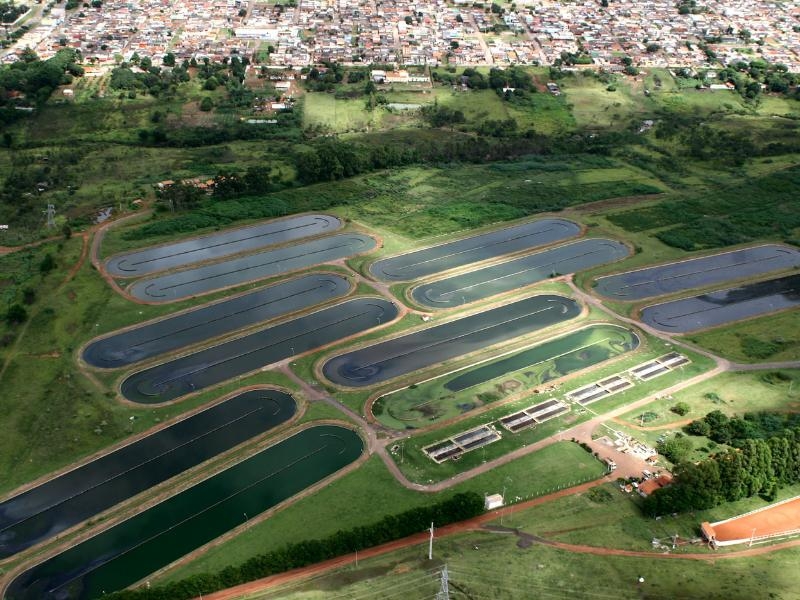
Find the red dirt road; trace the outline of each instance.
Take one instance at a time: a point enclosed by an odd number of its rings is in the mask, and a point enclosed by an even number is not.
[[[800,546],[800,539],[772,545],[731,552],[708,554],[671,554],[617,549],[567,543],[547,539],[537,536],[532,536],[536,543],[575,553],[608,556],[617,556],[652,559],[697,560],[713,563],[718,560],[740,558],[765,554],[787,548]],[[237,600],[268,589],[309,578],[355,563],[357,558],[355,553],[343,556],[313,565],[268,577],[203,596],[204,600]],[[436,530],[435,537],[440,538],[473,531],[484,531],[481,526],[499,518],[502,510],[509,514],[536,506],[563,497],[587,491],[596,486],[611,481],[607,476],[598,480],[563,490],[499,510],[492,511],[472,519],[440,528]],[[359,552],[358,557],[361,560],[390,553],[394,551],[422,544],[428,540],[428,533],[422,533]]]

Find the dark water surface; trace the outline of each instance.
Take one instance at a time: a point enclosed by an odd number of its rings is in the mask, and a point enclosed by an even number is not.
[[[313,274],[260,289],[237,297],[201,307],[184,313],[120,332],[92,342],[84,350],[82,357],[90,365],[103,368],[114,368],[127,365],[212,338],[292,312],[297,311],[345,295],[351,287],[344,277],[334,274]]]
[[[411,296],[419,304],[433,308],[449,308],[533,284],[551,277],[575,272],[624,258],[630,254],[629,248],[620,242],[606,239],[586,239],[452,277],[421,285],[413,289]]]
[[[363,451],[363,441],[353,430],[331,425],[321,425],[306,429],[276,444],[143,512],[28,570],[11,582],[6,594],[7,600],[88,600],[130,585],[247,521],[355,461]]]
[[[686,333],[797,306],[800,305],[800,274],[718,291],[647,307],[642,310],[641,317],[642,321],[662,331],[681,333]]]
[[[169,401],[290,357],[377,327],[394,319],[398,313],[396,306],[383,298],[356,298],[264,329],[259,331],[135,373],[123,381],[121,391],[127,399],[137,403],[156,404]]]
[[[193,238],[174,243],[128,252],[111,257],[106,262],[106,270],[115,277],[134,277],[240,253],[315,235],[332,232],[341,227],[340,219],[326,215],[301,215],[284,219],[270,221],[253,226],[228,230],[205,236]]]
[[[637,335],[619,326],[602,324],[582,329],[462,373],[445,383],[444,387],[453,392],[461,391],[524,368],[531,368],[542,363],[552,361],[552,366],[547,377],[542,377],[539,383],[567,375],[610,359],[622,353],[631,351],[639,346],[640,341]]]
[[[273,389],[259,389],[245,392],[112,452],[31,489],[0,504],[0,558],[5,558],[48,538],[221,453],[288,420],[296,413],[296,403],[290,395]]]
[[[744,278],[757,276],[768,272],[800,266],[800,250],[780,245],[765,245],[721,253],[599,278],[595,290],[606,297],[624,300],[634,300],[657,296]]]
[[[151,302],[168,302],[262,279],[359,254],[373,249],[376,244],[374,238],[361,234],[337,234],[267,251],[234,258],[220,262],[137,281],[128,288],[129,293],[139,299]]]
[[[371,274],[380,279],[388,281],[409,281],[458,267],[512,253],[526,250],[576,236],[580,233],[580,227],[573,222],[563,219],[552,218],[539,220],[462,239],[377,261],[369,267]]]
[[[323,373],[331,382],[350,387],[361,387],[374,384],[463,355],[509,340],[575,317],[580,313],[581,307],[572,299],[556,295],[543,295],[532,297],[389,340],[358,350],[337,356],[327,361],[323,367]]]

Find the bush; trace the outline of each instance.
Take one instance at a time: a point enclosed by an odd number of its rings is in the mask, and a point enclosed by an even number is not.
[[[54,257],[49,253],[47,253],[40,263],[39,268],[40,271],[44,276],[54,269],[56,265]]]
[[[15,303],[10,306],[6,314],[6,321],[10,324],[18,324],[22,323],[26,321],[28,317],[27,311],[21,304]]]
[[[680,463],[686,461],[693,449],[693,445],[690,439],[682,434],[677,434],[672,438],[658,443],[657,448],[658,452],[664,456],[674,464]]]
[[[687,403],[683,402],[679,402],[670,408],[671,412],[672,412],[680,416],[686,415],[690,411],[690,407]]]

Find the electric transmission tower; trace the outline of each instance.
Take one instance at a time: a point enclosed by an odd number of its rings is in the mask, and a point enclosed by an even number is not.
[[[43,211],[46,217],[46,225],[49,229],[56,226],[55,219],[55,206],[52,204],[48,204],[46,210]]]
[[[449,590],[448,571],[446,563],[441,573],[440,584],[440,590],[437,594],[435,600],[449,600]]]

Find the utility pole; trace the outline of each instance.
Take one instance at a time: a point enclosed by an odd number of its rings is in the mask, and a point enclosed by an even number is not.
[[[428,559],[432,561],[432,551],[434,535],[434,525],[432,521],[430,529],[429,550],[429,554]]]
[[[440,590],[436,596],[436,600],[449,600],[449,587],[448,570],[446,564],[443,569],[441,574],[440,585]]]

